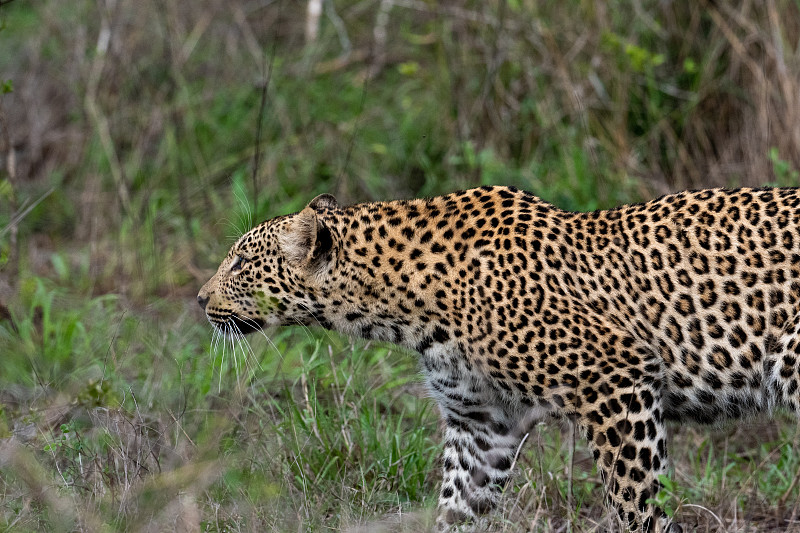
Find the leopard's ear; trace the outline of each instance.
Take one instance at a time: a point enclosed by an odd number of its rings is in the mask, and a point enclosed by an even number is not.
[[[310,208],[316,211],[327,208],[332,209],[338,208],[339,204],[334,196],[330,194],[321,194],[316,197],[308,204],[307,208]]]
[[[323,265],[330,257],[333,246],[333,236],[331,230],[321,221],[313,204],[322,198],[318,197],[299,213],[293,216],[280,236],[280,244],[285,255],[290,264],[316,269]],[[335,202],[331,195],[322,195],[330,197]]]

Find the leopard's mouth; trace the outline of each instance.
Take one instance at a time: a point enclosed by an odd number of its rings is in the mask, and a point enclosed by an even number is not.
[[[212,325],[224,333],[231,331],[245,335],[251,333],[261,330],[266,326],[264,320],[257,318],[241,317],[233,313],[224,315],[206,312],[209,321]]]

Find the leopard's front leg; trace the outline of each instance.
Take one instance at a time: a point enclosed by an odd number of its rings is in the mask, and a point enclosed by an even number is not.
[[[510,477],[513,460],[521,439],[512,425],[513,421],[502,410],[481,405],[472,407],[445,405],[439,404],[446,424],[443,460],[443,480],[438,504],[437,531],[449,531],[457,524],[477,524],[484,515],[496,507],[502,491]]]
[[[514,459],[523,437],[531,424],[532,418],[512,412],[507,405],[498,405],[496,391],[491,401],[477,386],[467,387],[463,379],[459,382],[450,378],[439,380],[430,378],[429,382],[436,398],[445,424],[443,462],[443,477],[438,506],[437,531],[466,531],[481,523],[482,517],[496,507],[503,490],[509,479]],[[456,383],[456,387],[445,390],[445,385]]]

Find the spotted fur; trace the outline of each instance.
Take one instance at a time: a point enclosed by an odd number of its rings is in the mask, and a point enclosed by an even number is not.
[[[647,502],[659,489],[658,476],[667,470],[666,420],[717,423],[781,408],[798,414],[800,406],[800,195],[797,189],[720,189],[683,192],[645,203],[589,213],[564,212],[526,192],[506,187],[485,187],[429,199],[341,206],[329,194],[316,198],[302,212],[261,223],[239,240],[197,297],[211,322],[222,329],[233,324],[243,331],[292,324],[319,324],[354,336],[391,341],[419,352],[426,380],[445,421],[443,476],[437,525],[440,530],[475,521],[494,507],[511,473],[513,458],[531,423],[547,415],[573,417],[585,435],[606,485],[607,498],[629,530],[660,531],[667,526],[660,510]]]

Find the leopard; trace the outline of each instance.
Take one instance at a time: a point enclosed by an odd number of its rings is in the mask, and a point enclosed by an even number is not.
[[[682,531],[657,504],[661,476],[668,473],[667,423],[719,424],[782,411],[800,415],[800,188],[704,189],[669,194],[650,201],[589,212],[566,211],[512,186],[485,186],[436,197],[341,206],[331,194],[318,196],[299,212],[263,222],[240,237],[196,298],[212,325],[223,332],[246,333],[288,325],[320,326],[354,337],[387,341],[417,353],[423,379],[440,412],[443,427],[442,478],[435,521],[436,531],[458,531],[481,523],[499,502],[511,478],[518,452],[533,424],[551,417],[572,420],[587,442],[604,487],[604,498],[623,531]]]

